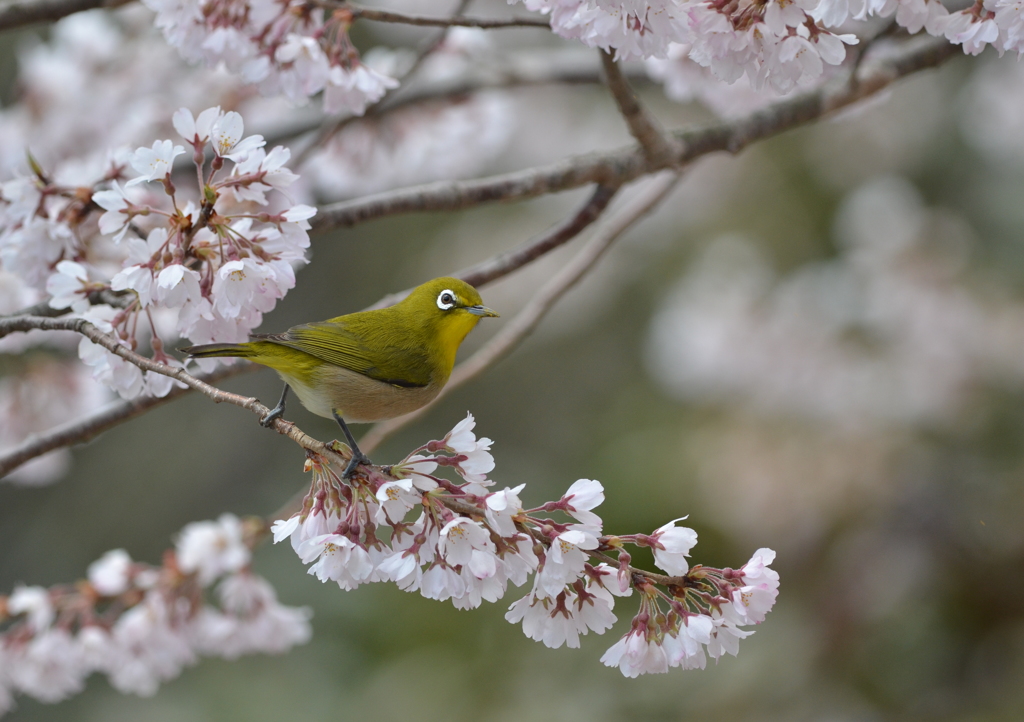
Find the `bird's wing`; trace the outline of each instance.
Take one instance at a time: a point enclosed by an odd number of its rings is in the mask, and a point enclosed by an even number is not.
[[[329,363],[396,386],[411,388],[428,386],[431,381],[431,370],[421,350],[385,342],[376,336],[373,350],[365,343],[366,333],[357,333],[345,323],[326,321],[296,326],[281,334],[253,334],[252,339],[266,341],[296,349]]]

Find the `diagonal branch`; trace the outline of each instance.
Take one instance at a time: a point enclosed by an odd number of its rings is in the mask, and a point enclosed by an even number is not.
[[[625,78],[619,65],[611,53],[605,50],[599,50],[604,70],[606,83],[632,135],[639,143],[648,162],[656,166],[664,165],[679,153],[674,146],[674,141],[666,135],[658,122],[642,105]]]
[[[448,383],[431,403],[409,414],[376,424],[359,441],[360,448],[367,454],[392,434],[423,415],[435,404],[454,389],[473,379],[513,350],[531,333],[559,299],[592,269],[608,249],[624,232],[654,209],[676,185],[682,174],[675,172],[655,180],[626,206],[606,221],[573,259],[531,297],[530,302],[486,344],[467,360],[455,368]]]
[[[207,396],[217,403],[229,403],[248,410],[262,419],[270,413],[270,409],[255,398],[223,391],[181,369],[164,364],[145,357],[131,350],[116,338],[99,330],[96,326],[81,318],[56,319],[43,317],[22,316],[0,319],[0,337],[13,332],[22,332],[36,329],[74,331],[144,371],[150,371],[170,377]],[[333,453],[333,448],[309,436],[300,430],[293,423],[277,418],[270,426],[279,433],[286,436],[303,448],[325,454]]]
[[[389,191],[324,206],[312,222],[316,231],[349,226],[398,213],[459,210],[486,202],[522,200],[594,183],[620,185],[665,168],[682,166],[700,157],[718,151],[737,153],[753,142],[776,135],[818,119],[877,93],[902,77],[936,66],[958,53],[958,48],[942,38],[929,38],[922,41],[912,40],[893,56],[868,63],[856,75],[773,105],[738,120],[717,122],[700,128],[677,131],[671,135],[678,144],[678,150],[663,164],[652,164],[638,146],[572,157],[554,164],[473,180],[439,182]]]
[[[112,8],[125,4],[131,0],[14,0],[0,4],[0,31],[24,26],[39,22],[52,22],[75,13],[102,7]]]
[[[106,431],[146,412],[190,393],[193,389],[176,387],[163,397],[145,397],[115,403],[89,417],[72,421],[40,434],[34,434],[17,446],[0,453],[0,477],[5,476],[32,459],[54,450],[89,441]],[[244,363],[221,368],[213,372],[196,377],[201,381],[211,384],[227,378],[258,369],[257,365]]]
[[[515,18],[495,19],[473,18],[462,15],[463,8],[449,18],[435,18],[410,15],[354,5],[346,2],[338,3],[328,1],[321,3],[328,7],[348,10],[354,18],[381,22],[434,27],[468,27],[484,29],[493,29],[527,27],[550,29],[550,21],[540,18]]]

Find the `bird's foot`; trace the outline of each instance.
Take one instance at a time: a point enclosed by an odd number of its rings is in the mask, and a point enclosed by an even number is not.
[[[282,405],[279,405],[273,409],[266,415],[259,420],[260,425],[266,428],[271,427],[274,421],[282,417],[285,410]]]
[[[355,448],[354,452],[343,473],[342,478],[347,480],[353,476],[357,468],[361,465],[373,466],[370,459]]]

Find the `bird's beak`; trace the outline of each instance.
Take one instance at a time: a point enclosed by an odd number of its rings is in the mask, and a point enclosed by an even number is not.
[[[477,305],[473,306],[468,306],[464,307],[465,310],[472,314],[483,317],[499,317],[499,314],[487,307],[482,305]]]

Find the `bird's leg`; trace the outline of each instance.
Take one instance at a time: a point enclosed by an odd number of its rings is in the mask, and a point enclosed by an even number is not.
[[[352,452],[352,456],[343,473],[343,478],[347,479],[351,477],[359,465],[364,463],[368,465],[372,463],[368,457],[360,451],[353,436],[342,417],[335,411],[331,411],[334,417],[340,426],[346,438]]]
[[[286,383],[279,401],[277,405],[265,416],[261,418],[259,423],[263,426],[269,428],[274,420],[282,417],[285,410],[287,396],[290,388],[288,384]]]

